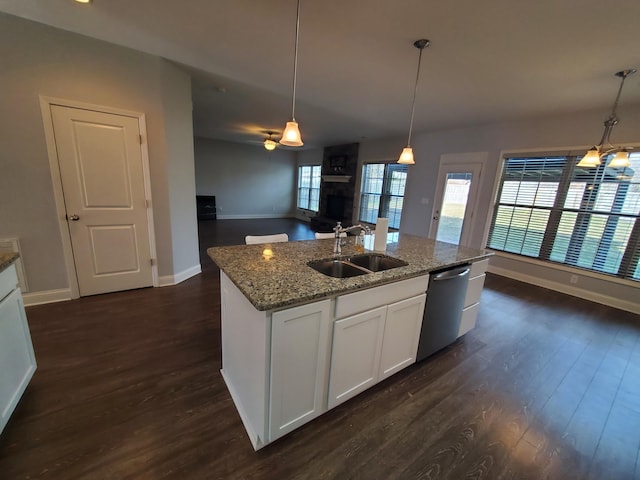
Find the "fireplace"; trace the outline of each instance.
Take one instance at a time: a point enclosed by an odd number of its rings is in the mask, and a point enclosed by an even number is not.
[[[336,195],[327,195],[327,201],[325,215],[328,218],[338,221],[345,221],[344,215],[345,201],[346,200],[344,196]]]

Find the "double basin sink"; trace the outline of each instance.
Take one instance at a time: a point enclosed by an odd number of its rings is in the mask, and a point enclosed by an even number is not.
[[[307,263],[308,266],[325,275],[337,278],[348,278],[396,268],[408,265],[408,263],[395,258],[380,254],[370,253],[341,258],[317,260],[311,261]]]

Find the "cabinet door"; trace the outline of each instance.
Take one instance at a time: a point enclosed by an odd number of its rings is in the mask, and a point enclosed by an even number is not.
[[[331,360],[331,366],[328,407],[332,408],[372,386],[378,381],[378,372],[385,317],[387,307],[382,307],[334,322],[333,346]]]
[[[36,364],[20,290],[16,289],[0,303],[0,432],[3,430],[33,374],[36,368]]]
[[[272,313],[271,356],[271,365],[269,407],[269,442],[274,440],[291,431],[326,411],[326,392],[330,339],[331,332],[330,299],[312,304]]]
[[[424,311],[426,294],[423,294],[388,306],[385,324],[379,374],[379,380],[384,379],[415,362]]]

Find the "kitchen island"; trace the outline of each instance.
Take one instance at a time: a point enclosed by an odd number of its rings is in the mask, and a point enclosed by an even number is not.
[[[347,278],[334,278],[318,272],[306,264],[311,261],[334,258],[334,239],[209,248],[208,254],[221,270],[222,338],[222,374],[254,447],[258,449],[415,362],[430,272],[458,265],[473,264],[471,282],[460,329],[460,336],[473,327],[490,252],[466,248],[419,237],[394,233],[389,235],[390,242],[384,254],[407,263],[403,266]],[[351,236],[342,250],[341,257],[350,257],[358,253]]]

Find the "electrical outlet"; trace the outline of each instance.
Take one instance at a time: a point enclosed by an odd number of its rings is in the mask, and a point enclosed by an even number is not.
[[[573,284],[577,284],[578,282],[578,276],[574,274],[573,273],[570,277],[570,283]]]

